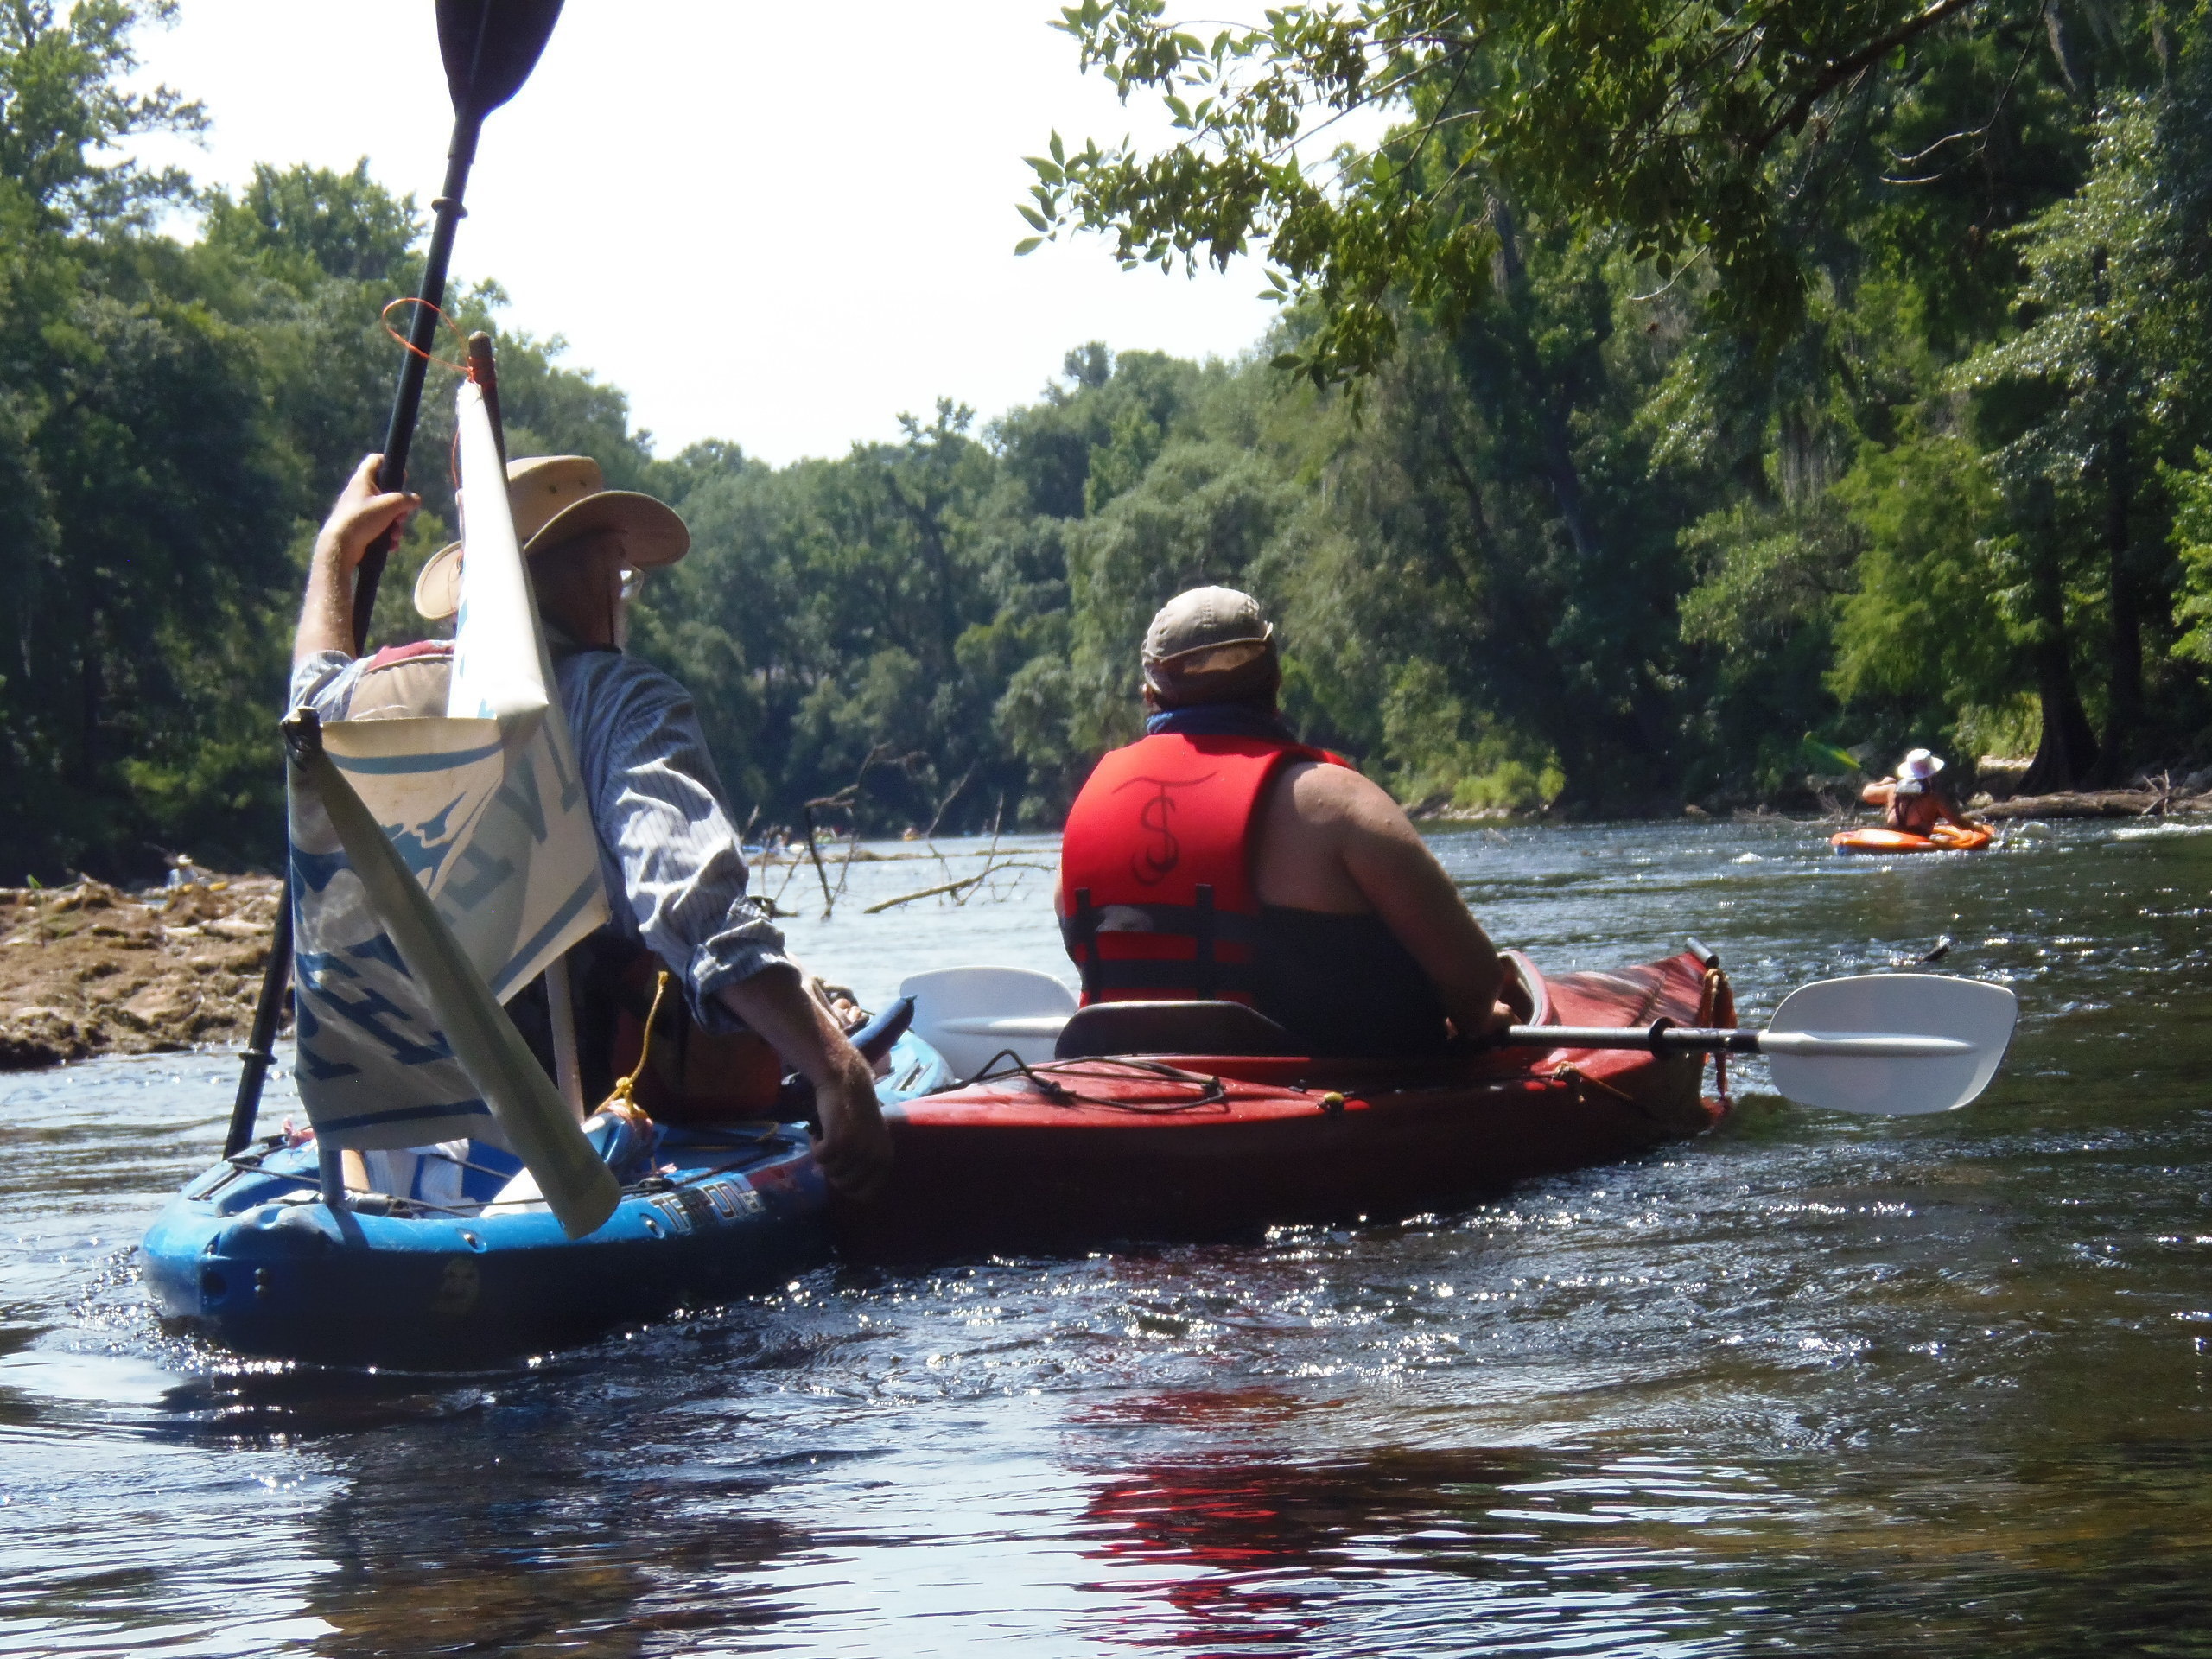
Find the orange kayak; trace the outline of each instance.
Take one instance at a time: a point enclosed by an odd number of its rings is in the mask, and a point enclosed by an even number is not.
[[[1831,846],[1840,854],[1891,854],[1982,850],[1995,840],[1995,831],[1985,823],[1965,827],[1942,823],[1928,836],[1878,828],[1860,829],[1838,833],[1831,837]]]

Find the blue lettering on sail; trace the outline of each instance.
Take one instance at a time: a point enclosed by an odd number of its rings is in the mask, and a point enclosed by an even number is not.
[[[334,972],[350,979],[359,978],[359,970],[339,958],[338,953],[301,950],[296,959],[301,975],[314,988],[323,989],[321,980],[327,972]]]
[[[347,948],[346,954],[359,958],[384,963],[404,976],[412,977],[389,934],[379,932],[364,942]]]
[[[564,745],[556,739],[547,742],[546,748],[559,785],[559,804],[563,813],[573,808],[582,795],[581,779],[572,775],[563,765],[563,753]]]
[[[516,874],[516,866],[509,859],[491,855],[472,842],[461,851],[461,862],[468,873],[465,879],[449,881],[442,896],[465,912],[472,910]]]
[[[290,864],[296,880],[296,889],[320,893],[338,873],[348,868],[343,852],[323,854],[310,853],[295,844],[290,847]]]
[[[437,812],[411,830],[404,826],[380,826],[411,873],[419,878],[427,872],[434,874],[446,855],[452,832],[447,821],[466,798],[465,794],[457,796]]]
[[[549,832],[531,758],[524,754],[518,757],[512,782],[501,787],[495,799],[512,811],[530,829],[534,842],[543,844]]]
[[[325,1082],[346,1076],[359,1074],[361,1067],[348,1062],[327,1060],[318,1055],[303,1039],[297,1046],[298,1057],[313,1082]]]
[[[394,1017],[405,1023],[411,1016],[372,987],[365,987],[359,1000],[350,1001],[332,995],[327,988],[316,987],[316,992],[329,1012],[362,1030],[386,1048],[397,1065],[415,1065],[453,1058],[442,1032],[431,1032],[429,1043],[417,1042],[403,1032],[388,1029],[383,1021]]]

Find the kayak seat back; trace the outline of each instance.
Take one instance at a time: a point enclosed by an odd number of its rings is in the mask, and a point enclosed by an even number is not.
[[[1303,1052],[1281,1026],[1248,1005],[1230,1001],[1103,1001],[1080,1008],[1069,1017],[1055,1045],[1055,1058],[1064,1059],[1138,1055],[1274,1056],[1299,1054]]]

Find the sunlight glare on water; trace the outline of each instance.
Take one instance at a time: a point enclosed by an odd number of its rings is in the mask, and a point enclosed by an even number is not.
[[[1542,1181],[1457,1211],[1350,1229],[1283,1229],[1256,1243],[947,1262],[919,1272],[824,1266],[774,1294],[486,1375],[405,1377],[243,1365],[161,1332],[137,1285],[130,1247],[166,1196],[215,1154],[236,1070],[221,1054],[106,1062],[3,1080],[10,1155],[0,1177],[0,1652],[238,1654],[891,1652],[1357,1654],[2211,1654],[2212,1159],[2208,1159],[2212,841],[2152,826],[2026,826],[1993,855],[1840,861],[1813,825],[1763,823],[1455,831],[1435,842],[1491,932],[1552,969],[1616,966],[1672,952],[1692,933],[1721,950],[1753,1020],[1806,980],[1910,965],[1948,938],[1942,969],[2012,985],[2024,1014],[2011,1064],[1982,1102],[1934,1120],[1846,1119],[1751,1094],[1723,1129],[1630,1164]],[[764,868],[798,954],[878,1007],[909,971],[978,961],[1065,971],[1039,870],[1009,871],[965,905],[930,898],[866,917],[862,907],[980,868],[967,842],[826,870],[846,887],[827,922],[811,867]],[[1049,866],[1049,842],[1001,849]]]

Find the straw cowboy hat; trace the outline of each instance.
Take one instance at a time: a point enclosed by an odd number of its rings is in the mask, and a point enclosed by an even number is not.
[[[1916,748],[1909,752],[1897,769],[1896,777],[1903,792],[1917,793],[1944,767],[1944,761],[1925,748]]]
[[[689,531],[677,513],[659,500],[640,493],[606,489],[600,464],[587,456],[554,456],[512,459],[507,467],[509,502],[521,551],[527,558],[591,532],[609,531],[620,534],[627,562],[640,569],[670,565],[685,556],[690,545]],[[452,615],[459,607],[461,543],[454,543],[440,550],[425,563],[415,584],[414,601],[419,613],[435,621]]]

